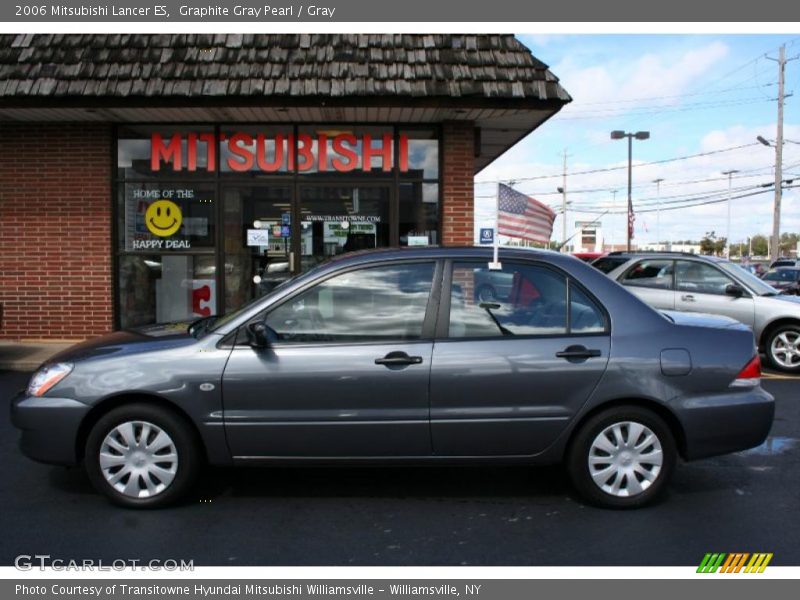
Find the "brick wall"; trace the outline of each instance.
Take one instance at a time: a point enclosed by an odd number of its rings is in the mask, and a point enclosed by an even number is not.
[[[474,166],[474,124],[470,122],[444,122],[443,127],[443,148],[442,199],[443,205],[442,240],[444,245],[474,245],[474,190],[473,186]]]
[[[112,330],[111,206],[110,168],[112,135],[110,125],[80,124],[4,124],[0,125],[0,300],[4,312],[0,338],[13,339],[78,339]]]

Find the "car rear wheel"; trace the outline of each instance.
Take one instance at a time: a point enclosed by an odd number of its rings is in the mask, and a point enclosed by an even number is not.
[[[778,370],[794,373],[800,372],[800,326],[794,325],[783,325],[771,332],[766,344],[766,352],[769,363]]]
[[[636,508],[650,503],[662,493],[673,472],[677,457],[676,445],[668,426],[657,414],[644,408],[633,406],[621,406],[606,410],[590,418],[575,435],[567,456],[567,468],[573,484],[579,493],[592,504],[609,508]]]
[[[114,409],[99,419],[88,435],[85,451],[85,466],[89,477],[95,487],[117,504],[133,508],[155,508],[171,504],[184,496],[196,479],[201,464],[201,454],[193,431],[185,420],[171,411],[147,404],[130,404]]]

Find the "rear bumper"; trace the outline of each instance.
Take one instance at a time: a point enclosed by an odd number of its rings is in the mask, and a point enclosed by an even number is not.
[[[23,393],[14,398],[11,405],[11,420],[15,427],[21,430],[20,449],[26,456],[36,461],[51,464],[70,466],[78,464],[77,437],[80,423],[92,407],[72,399],[43,397],[32,397]]]
[[[684,429],[686,445],[685,459],[692,460],[745,450],[763,444],[772,426],[774,415],[774,398],[759,386],[748,390],[737,390],[726,393],[684,398],[675,407],[675,411]]]

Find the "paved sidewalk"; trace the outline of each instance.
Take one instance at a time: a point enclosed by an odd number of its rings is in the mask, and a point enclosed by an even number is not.
[[[35,369],[43,362],[58,352],[75,344],[79,340],[69,341],[0,341],[0,370],[31,371]]]

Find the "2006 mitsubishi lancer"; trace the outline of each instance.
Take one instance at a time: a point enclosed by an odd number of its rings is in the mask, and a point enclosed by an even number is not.
[[[475,283],[487,280],[492,251],[481,248],[418,248],[348,253],[289,281],[232,314],[204,319],[189,326],[163,325],[118,332],[77,345],[46,362],[12,404],[12,420],[21,431],[21,451],[37,461],[66,465],[83,463],[94,486],[118,504],[129,507],[161,507],[186,495],[205,463],[225,465],[516,463],[534,465],[563,462],[576,489],[591,503],[608,507],[639,507],[662,494],[679,457],[688,461],[759,446],[770,431],[774,410],[773,398],[760,387],[760,366],[752,332],[735,320],[693,314],[657,312],[600,272],[572,257],[545,251],[503,249],[500,271],[510,284],[487,302]]]

